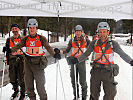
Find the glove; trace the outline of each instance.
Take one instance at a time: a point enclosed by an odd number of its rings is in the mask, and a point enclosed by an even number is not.
[[[130,63],[131,66],[133,66],[133,60],[131,60]]]
[[[54,49],[55,53],[54,58],[61,59],[60,50],[57,48]]]
[[[79,63],[78,59],[75,57],[73,57],[70,62],[73,64]]]
[[[54,49],[55,53],[58,53],[59,55],[60,51],[58,48],[56,48]]]
[[[59,53],[55,53],[54,58],[61,59],[61,55]]]
[[[7,49],[4,45],[2,52],[4,53],[8,50]]]

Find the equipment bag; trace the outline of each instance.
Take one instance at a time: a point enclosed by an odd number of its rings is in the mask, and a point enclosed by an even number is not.
[[[44,56],[40,56],[42,57],[32,57],[30,60],[32,64],[37,65],[41,68],[39,69],[43,69],[47,67],[48,63],[48,61],[46,57]]]
[[[112,64],[111,66],[113,71],[113,75],[116,76],[119,74],[119,66],[116,64]]]

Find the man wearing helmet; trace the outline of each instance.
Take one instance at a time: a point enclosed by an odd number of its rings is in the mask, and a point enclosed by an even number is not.
[[[113,58],[114,54],[113,53],[115,52],[119,54],[121,58],[132,66],[133,66],[133,60],[122,50],[117,42],[109,39],[108,37],[110,30],[110,28],[107,22],[100,22],[97,27],[98,31],[99,39],[97,40],[92,41],[89,46],[85,53],[84,53],[80,56],[77,58],[73,58],[71,61],[73,64],[81,62],[85,60],[91,53],[92,52],[94,52],[94,57],[92,65],[91,73],[90,86],[90,100],[99,100],[100,93],[101,89],[101,84],[103,84],[103,89],[105,94],[104,95],[103,100],[114,100],[114,98],[116,94],[116,88],[117,82],[114,81],[114,76],[116,76],[118,74],[119,70],[119,68],[117,64],[114,64],[114,62]]]
[[[37,20],[32,18],[33,19],[29,19],[27,25],[29,31],[29,35],[21,39],[17,46],[12,47],[12,52],[13,52],[25,46],[26,48],[25,56],[24,71],[24,77],[26,89],[28,95],[30,99],[31,100],[36,100],[36,95],[34,91],[34,79],[36,83],[36,85],[37,91],[40,98],[40,100],[47,100],[47,94],[44,86],[45,82],[44,69],[47,65],[47,58],[44,56],[45,54],[44,50],[43,52],[44,47],[54,58],[60,58],[60,54],[54,51],[50,46],[46,38],[43,36],[38,35],[37,32],[38,23]]]
[[[64,54],[70,52],[71,48],[72,50],[72,55],[70,55],[74,57],[78,57],[84,52],[85,52],[87,46],[89,45],[90,41],[90,40],[85,38],[82,34],[83,34],[83,29],[81,25],[77,25],[75,28],[75,36],[72,40],[71,38],[70,40],[66,49],[67,50],[61,51],[63,50],[60,50],[61,54]],[[76,79],[77,83],[76,81],[77,85],[76,83],[77,87],[77,95],[76,95],[75,82],[75,77],[74,64],[71,64],[71,66],[70,75],[73,89],[74,99],[72,100],[76,100],[76,97],[77,96],[78,99],[79,97],[79,92],[78,77],[79,74],[79,80],[82,90],[82,100],[86,100],[87,93],[87,89],[86,74],[86,70],[85,61],[81,62],[76,64]]]

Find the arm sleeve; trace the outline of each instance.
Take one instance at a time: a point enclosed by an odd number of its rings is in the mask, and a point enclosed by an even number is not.
[[[70,52],[72,45],[72,40],[71,38],[67,46],[66,50],[63,51],[63,54]]]
[[[43,46],[44,44],[44,46],[51,56],[54,56],[55,53],[53,49],[49,44],[46,38],[47,37],[42,36]]]
[[[19,49],[25,46],[26,38],[27,37],[22,37],[24,38],[20,39],[19,43],[16,45],[15,45],[11,48],[12,52],[15,52]]]
[[[132,60],[130,56],[129,56],[123,51],[118,43],[119,42],[113,41],[112,40],[113,47],[113,51],[119,54],[122,59],[128,63],[130,63],[131,59]]]
[[[7,47],[5,48],[9,48],[10,38],[7,38],[5,46]]]
[[[82,54],[80,54],[82,55],[78,57],[78,61],[81,62],[87,59],[87,58],[91,53],[94,49],[94,45],[96,41],[97,40],[95,40],[91,42],[87,48],[87,50]]]

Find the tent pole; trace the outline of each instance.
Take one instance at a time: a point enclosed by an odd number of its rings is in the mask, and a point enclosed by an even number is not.
[[[57,42],[59,42],[59,11],[58,9],[58,13],[57,26]]]
[[[59,27],[60,19],[59,12],[60,14],[59,9],[61,6],[61,2],[59,2],[58,13],[57,11],[58,16],[57,23],[57,42],[59,42]]]

